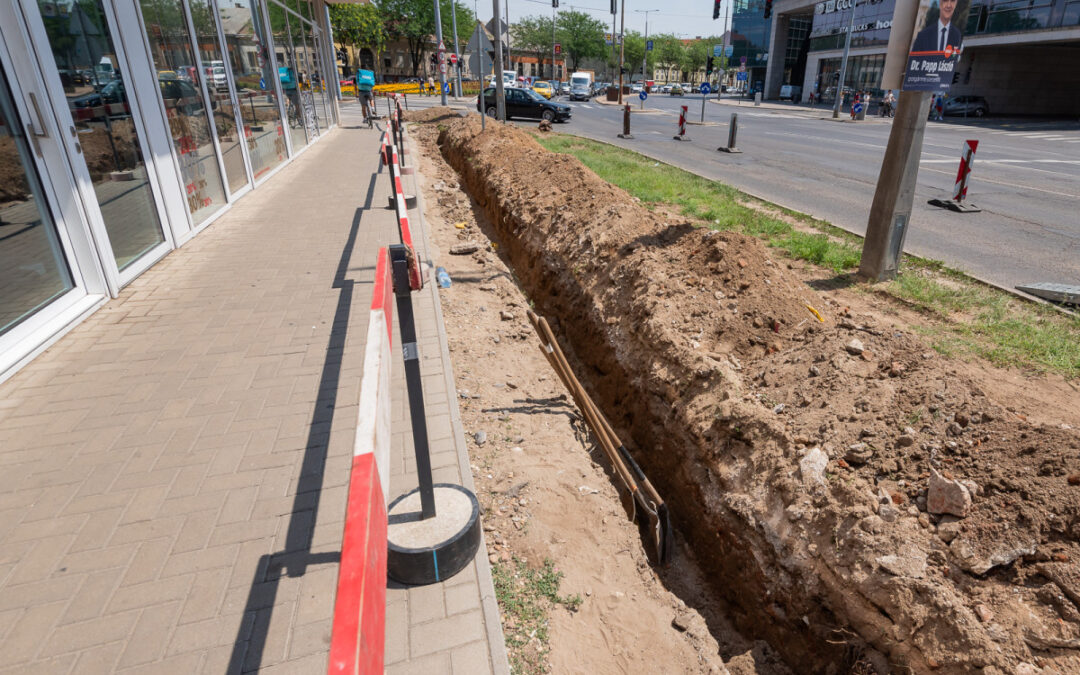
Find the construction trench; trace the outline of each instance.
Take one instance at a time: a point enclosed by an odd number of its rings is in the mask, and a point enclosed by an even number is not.
[[[500,254],[538,314],[546,317],[578,378],[668,505],[672,522],[741,635],[768,642],[794,673],[898,672],[987,673],[1080,672],[1080,437],[1070,424],[1049,424],[963,365],[936,353],[924,339],[879,317],[853,313],[796,277],[788,261],[749,236],[706,229],[684,218],[648,208],[591,172],[573,157],[547,152],[523,129],[489,122],[482,134],[479,116],[436,109],[411,114],[408,121],[436,128],[438,151],[487,220]]]

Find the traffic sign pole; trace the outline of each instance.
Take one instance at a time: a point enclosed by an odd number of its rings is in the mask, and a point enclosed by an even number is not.
[[[700,87],[700,91],[702,96],[701,123],[704,123],[705,102],[707,97],[711,90],[710,86],[707,82],[703,82]]]
[[[447,106],[446,85],[445,45],[443,40],[439,0],[434,0],[436,32],[438,41],[438,56],[440,76],[440,86],[441,106]]]

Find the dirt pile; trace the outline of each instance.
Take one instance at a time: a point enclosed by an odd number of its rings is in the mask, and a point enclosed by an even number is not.
[[[567,156],[552,155],[518,129],[492,124],[482,136],[477,116],[466,119],[440,118],[442,152],[498,230],[504,253],[536,306],[553,324],[583,381],[672,507],[673,517],[717,591],[727,599],[744,635],[767,640],[800,672],[890,671],[1011,672],[1039,666],[1069,672],[1080,670],[1080,578],[1074,565],[1080,553],[1080,438],[1072,428],[1034,424],[967,369],[937,355],[917,337],[876,317],[850,311],[809,288],[756,240],[659,217]]]

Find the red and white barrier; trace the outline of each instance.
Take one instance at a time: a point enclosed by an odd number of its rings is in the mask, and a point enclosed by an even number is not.
[[[402,184],[400,166],[397,147],[392,145],[391,155],[393,183],[395,192],[395,203],[396,213],[399,223],[399,229],[402,243],[408,248],[410,261],[409,269],[410,287],[413,291],[421,290],[423,286],[423,281],[419,266],[419,259],[415,252],[410,230],[406,200]]]
[[[966,140],[962,148],[962,154],[956,181],[954,187],[952,199],[958,202],[962,202],[967,197],[967,188],[968,178],[972,170],[973,160],[978,144],[978,140]]]
[[[387,506],[388,502],[391,410],[390,376],[393,309],[393,296],[388,252],[384,247],[378,253],[361,386],[357,429],[350,477],[328,667],[328,674],[382,674],[385,633],[385,607],[387,552]]]
[[[685,140],[686,127],[686,123],[688,107],[687,105],[682,105],[678,121],[678,133],[674,138],[677,140]]]

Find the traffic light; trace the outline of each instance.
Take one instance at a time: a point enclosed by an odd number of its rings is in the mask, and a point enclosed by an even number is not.
[[[559,6],[559,0],[552,0],[552,4],[553,8],[558,8]]]
[[[714,67],[714,57],[710,55],[707,59],[706,70],[706,75],[711,75],[713,71]]]
[[[772,8],[773,0],[765,0],[764,11],[764,18],[767,19],[771,17],[772,13]]]
[[[715,20],[719,18],[722,0],[714,0],[714,4],[713,19]]]

